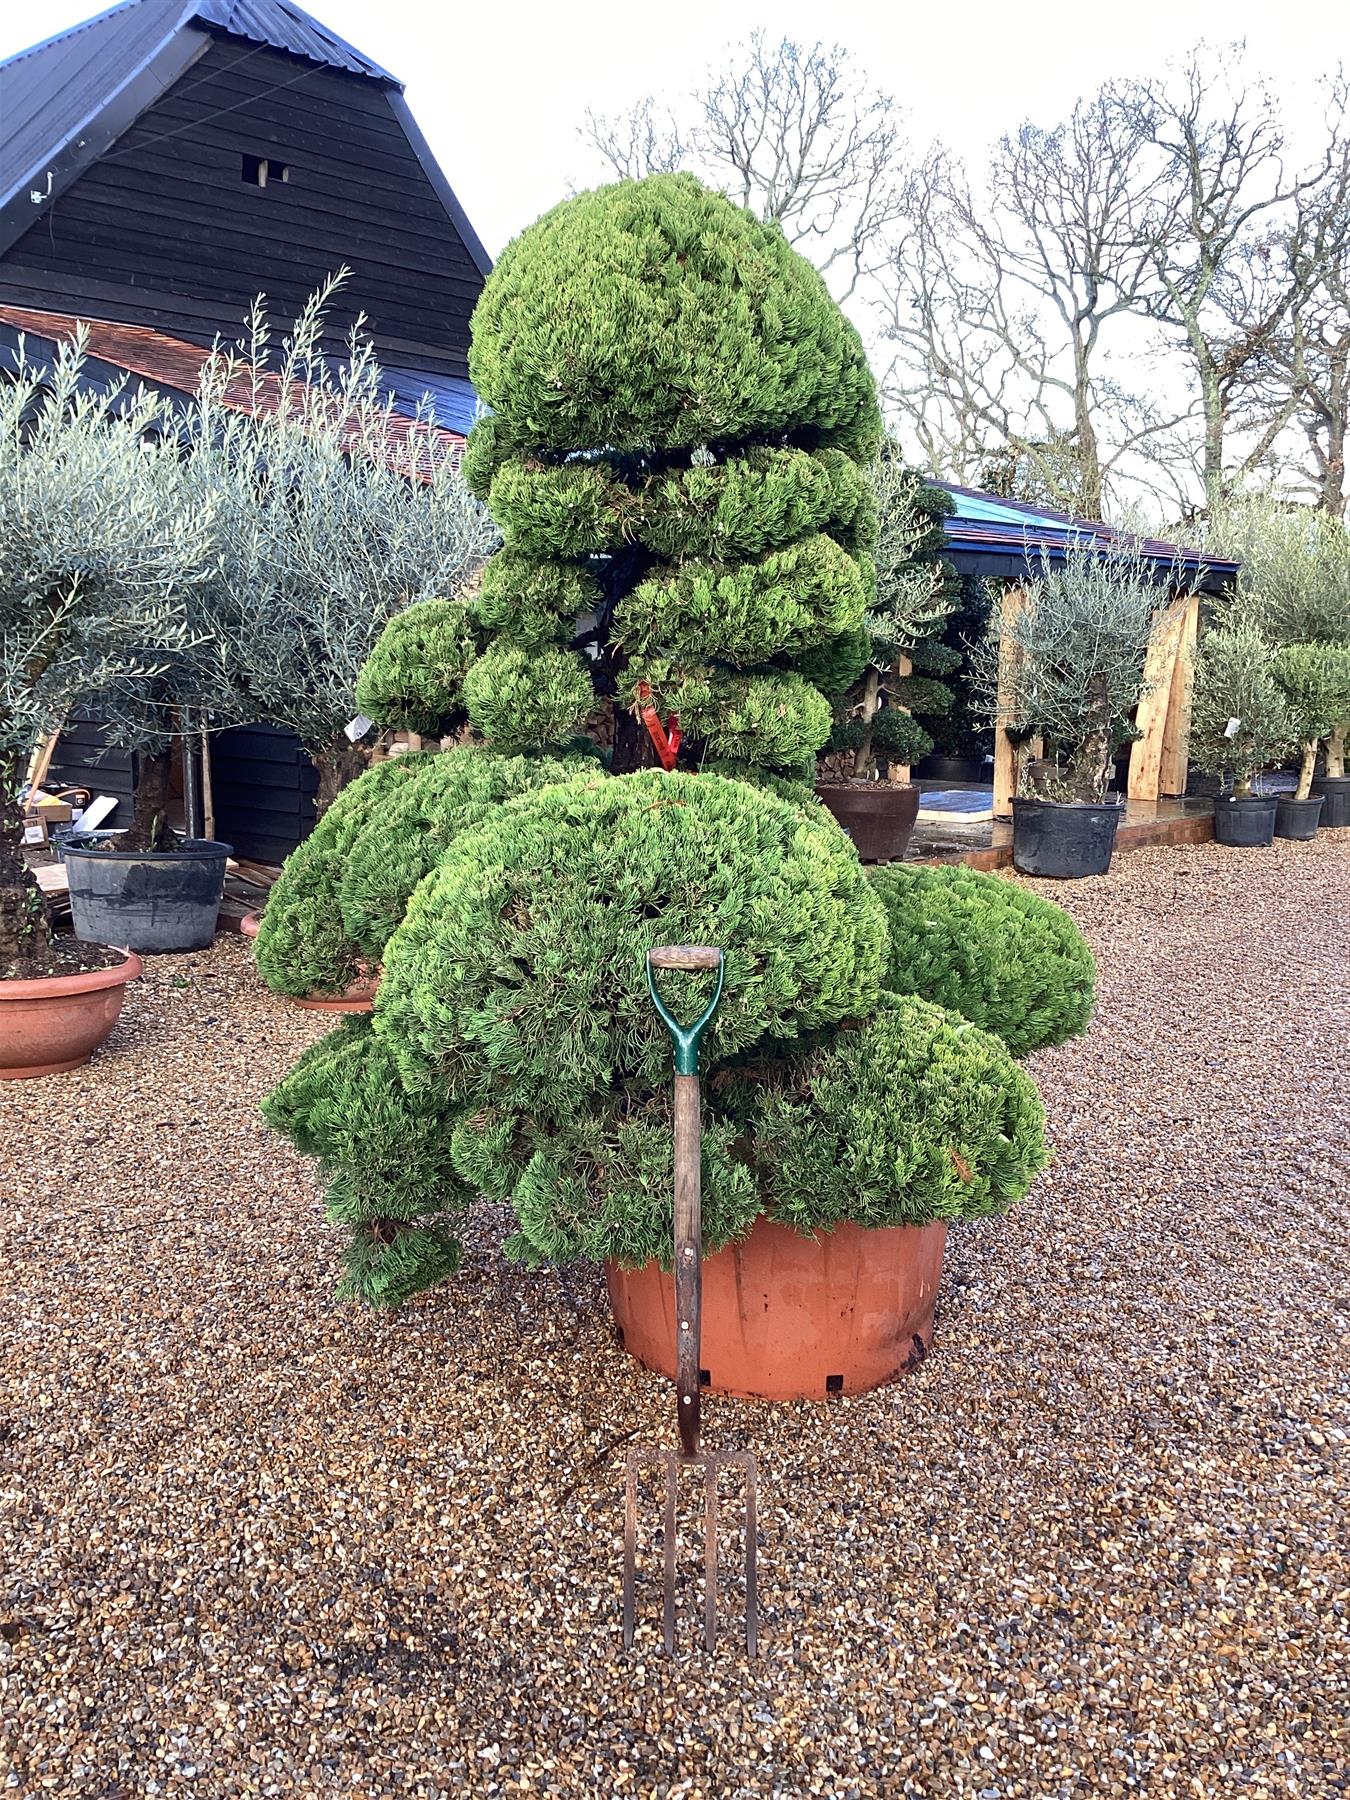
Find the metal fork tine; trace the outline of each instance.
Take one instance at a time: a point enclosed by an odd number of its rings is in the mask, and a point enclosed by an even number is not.
[[[625,1648],[632,1648],[635,1629],[636,1542],[636,1517],[637,1503],[635,1458],[630,1454],[627,1463],[624,1538],[623,1632]]]
[[[717,1593],[718,1571],[717,1518],[718,1495],[717,1488],[718,1463],[714,1458],[708,1458],[705,1472],[705,1553],[704,1634],[705,1646],[710,1653],[715,1650],[717,1631]]]
[[[666,1653],[672,1656],[675,1652],[676,1566],[678,1463],[673,1456],[667,1460],[665,1530],[664,1632]]]
[[[752,1658],[757,1656],[757,1530],[756,1507],[756,1464],[753,1455],[747,1455],[745,1462],[745,1521],[746,1543],[745,1570],[746,1610],[746,1635],[747,1653]]]

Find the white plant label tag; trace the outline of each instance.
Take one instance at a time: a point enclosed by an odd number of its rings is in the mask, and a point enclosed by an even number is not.
[[[1231,739],[1237,735],[1241,725],[1241,720],[1238,718],[1230,718],[1226,725],[1224,733],[1225,737]]]
[[[363,737],[372,728],[374,721],[362,714],[357,714],[344,728],[344,733],[353,744]]]

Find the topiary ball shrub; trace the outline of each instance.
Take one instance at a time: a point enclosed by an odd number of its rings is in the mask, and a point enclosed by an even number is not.
[[[1001,1212],[1022,1196],[1046,1162],[1043,1109],[1036,1089],[999,1040],[918,997],[883,993],[869,1019],[826,1035],[810,1050],[775,1062],[731,1077],[728,1091],[741,1094],[751,1155],[764,1209],[776,1220],[810,1236],[844,1222],[878,1228],[977,1217]]]
[[[450,1153],[455,1116],[431,1094],[412,1099],[400,1083],[395,1059],[375,1034],[369,1016],[349,1019],[311,1048],[263,1102],[263,1117],[304,1153],[316,1157],[329,1184],[325,1212],[329,1221],[351,1232],[339,1293],[381,1307],[397,1306],[412,1293],[453,1272],[459,1262],[459,1242],[437,1215],[459,1211],[477,1196],[457,1175]]]
[[[869,870],[869,880],[887,915],[891,948],[884,984],[892,992],[914,994],[951,1010],[1001,1038],[1016,1057],[1081,1034],[1091,1016],[1095,995],[1095,962],[1075,922],[1058,906],[1001,878],[962,867],[924,867],[893,863]]]
[[[503,419],[522,444],[559,451],[641,445],[667,450],[792,431],[869,455],[880,440],[874,385],[861,341],[812,265],[789,246],[782,232],[682,172],[612,184],[566,199],[505,248],[475,309],[470,371],[476,391],[495,415],[494,450],[502,451]],[[481,481],[480,457],[470,465]]]
[[[295,998],[341,993],[360,974],[361,951],[344,926],[339,888],[349,853],[399,790],[435,759],[435,752],[409,754],[374,764],[338,794],[309,835],[288,857],[269,895],[255,942],[255,960],[265,982],[272,991]]]
[[[765,791],[715,776],[645,773],[567,783],[524,796],[455,841],[415,897],[388,945],[374,1018],[410,1083],[440,1085],[455,1101],[515,1101],[538,1115],[565,1119],[590,1095],[608,1093],[617,1081],[659,1090],[669,1081],[670,1044],[645,990],[645,951],[659,942],[712,942],[726,952],[726,990],[707,1045],[710,1059],[723,1059],[770,1033],[785,1037],[870,1010],[888,951],[884,915],[847,840]],[[682,977],[690,1001],[704,978]]]
[[[438,737],[446,734],[463,716],[462,683],[480,648],[472,613],[463,601],[431,598],[409,606],[389,619],[363,667],[355,690],[359,710],[382,727]]]

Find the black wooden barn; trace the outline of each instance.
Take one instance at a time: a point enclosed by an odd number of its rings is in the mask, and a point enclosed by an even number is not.
[[[29,361],[51,354],[79,320],[106,324],[93,345],[104,360],[171,394],[191,391],[190,371],[218,336],[232,342],[259,291],[279,328],[288,327],[310,294],[342,265],[352,272],[328,316],[336,350],[357,313],[364,313],[397,406],[411,415],[429,394],[442,427],[466,432],[475,406],[466,371],[470,316],[491,263],[407,107],[399,81],[289,0],[128,0],[121,5],[0,64],[0,371],[23,333]],[[278,861],[312,825],[312,770],[293,739],[270,729],[222,733],[213,754],[217,831],[246,855]],[[130,766],[85,724],[65,734],[53,774],[118,795],[130,788]]]

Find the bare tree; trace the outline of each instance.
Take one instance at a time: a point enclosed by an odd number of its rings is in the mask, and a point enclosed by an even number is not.
[[[1316,281],[1318,271],[1308,259],[1271,257],[1266,251],[1272,233],[1286,228],[1299,205],[1325,185],[1333,165],[1331,147],[1309,171],[1292,174],[1285,167],[1285,136],[1275,95],[1263,81],[1243,78],[1241,44],[1218,51],[1198,46],[1171,79],[1122,88],[1122,102],[1149,134],[1161,164],[1152,216],[1151,281],[1139,294],[1142,311],[1169,331],[1192,367],[1198,390],[1203,435],[1201,475],[1207,507],[1216,506],[1232,482],[1261,465],[1297,408],[1290,400],[1282,415],[1271,416],[1234,461],[1227,438],[1257,371],[1275,339]]]
[[[902,114],[891,97],[869,86],[846,50],[818,43],[808,48],[786,38],[776,44],[761,31],[733,49],[725,69],[709,71],[705,83],[690,95],[687,112],[676,114],[648,96],[623,114],[610,117],[588,112],[580,135],[618,177],[634,178],[685,167],[766,219],[780,224],[786,236],[827,276],[838,299],[848,299],[884,258],[884,237],[901,212]]]
[[[1022,472],[1029,488],[1053,503],[1097,517],[1103,511],[1107,478],[1127,457],[1137,460],[1180,422],[1176,413],[1124,388],[1103,365],[1104,335],[1137,307],[1149,277],[1162,178],[1148,115],[1110,84],[1052,129],[1026,124],[1000,142],[980,188],[941,150],[930,157],[913,181],[905,227],[886,277],[886,332],[896,349],[885,392],[930,460],[967,478],[995,463]]]
[[[1325,181],[1298,197],[1293,225],[1260,247],[1259,255],[1276,263],[1294,294],[1287,317],[1269,339],[1262,356],[1254,361],[1246,407],[1261,446],[1282,449],[1281,436],[1289,424],[1307,445],[1301,465],[1291,472],[1285,455],[1278,471],[1288,484],[1335,518],[1346,515],[1346,431],[1350,420],[1350,137],[1337,137],[1333,165]],[[1338,109],[1344,96],[1338,83],[1333,96]]]

